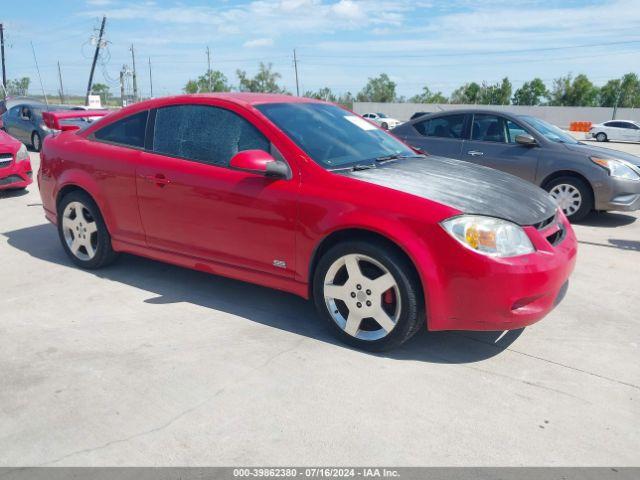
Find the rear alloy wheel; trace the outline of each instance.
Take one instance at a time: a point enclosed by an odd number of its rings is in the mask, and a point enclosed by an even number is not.
[[[388,130],[389,128],[389,126],[387,122],[382,122],[381,126],[384,130]]]
[[[35,130],[32,134],[31,138],[31,142],[33,150],[37,152],[40,152],[42,145],[42,140],[40,134],[36,131]]]
[[[64,248],[71,259],[80,267],[90,269],[99,268],[112,262],[118,255],[112,250],[110,236],[95,203],[88,195],[83,192],[75,191],[65,196],[60,203],[58,213],[58,229],[60,238]]]
[[[558,205],[572,222],[581,220],[593,209],[593,200],[590,190],[586,184],[580,179],[572,177],[564,177],[553,180],[547,189]]]
[[[415,276],[404,258],[387,248],[382,248],[374,243],[358,242],[347,242],[333,247],[319,262],[314,279],[314,296],[317,308],[328,321],[331,329],[341,340],[358,348],[375,351],[385,350],[399,345],[410,338],[424,322],[419,314],[421,299]]]
[[[606,142],[607,140],[607,135],[603,132],[599,132],[595,137],[598,142]]]

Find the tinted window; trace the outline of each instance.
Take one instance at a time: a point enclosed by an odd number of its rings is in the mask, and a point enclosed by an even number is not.
[[[22,107],[16,106],[14,107],[12,107],[9,112],[9,115],[13,117],[17,117],[19,114],[20,108]]]
[[[108,125],[98,130],[93,134],[95,138],[102,141],[114,143],[122,145],[142,148],[144,145],[145,134],[148,112],[144,111],[124,118]]]
[[[270,151],[270,143],[256,128],[245,119],[230,111],[220,108],[202,105],[179,105],[158,109],[156,115],[153,148],[154,152],[214,165],[228,166],[232,157],[240,151],[251,150]]]
[[[621,128],[632,129],[637,129],[638,127],[631,123],[627,122],[619,122],[621,127]]]
[[[271,103],[256,106],[259,110],[315,161],[326,168],[336,168],[348,165],[369,163],[380,157],[392,155],[407,156],[416,156],[415,152],[393,137],[362,118],[334,105],[318,103]]]
[[[433,118],[414,124],[414,126],[419,133],[425,136],[447,138],[461,139],[463,135],[465,115],[451,115],[447,116]]]
[[[506,123],[504,118],[494,115],[476,114],[473,118],[473,122],[471,135],[471,139],[481,141],[505,143],[506,141]]]

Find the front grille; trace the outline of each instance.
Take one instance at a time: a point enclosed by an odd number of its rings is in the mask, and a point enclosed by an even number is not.
[[[534,227],[539,230],[541,230],[550,225],[551,225],[556,218],[556,214],[555,214],[550,217],[536,224],[534,224]]]
[[[0,153],[0,161],[8,160],[12,160],[13,159],[13,155],[9,153]]]
[[[11,165],[12,161],[13,160],[0,160],[0,168],[5,168]]]
[[[5,178],[1,179],[0,180],[0,186],[2,186],[14,183],[23,181],[23,180],[20,176],[16,175],[11,175]]]

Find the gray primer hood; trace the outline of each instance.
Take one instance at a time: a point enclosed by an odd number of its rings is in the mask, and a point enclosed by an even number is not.
[[[430,156],[426,158],[412,158],[388,163],[372,169],[349,172],[344,175],[363,181],[372,183],[434,201],[458,209],[464,213],[484,215],[505,219],[520,225],[534,225],[554,215],[557,206],[551,197],[543,190],[534,185],[519,178],[490,168],[448,158]]]

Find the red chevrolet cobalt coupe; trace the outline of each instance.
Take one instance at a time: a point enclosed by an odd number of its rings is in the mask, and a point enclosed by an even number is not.
[[[513,176],[469,163],[420,155],[378,127],[335,105],[303,98],[257,94],[214,94],[165,98],[141,102],[108,115],[81,130],[63,132],[46,138],[38,180],[47,218],[57,226],[63,247],[76,265],[91,269],[107,265],[122,251],[311,297],[338,338],[361,349],[382,350],[402,344],[425,324],[430,329],[508,330],[527,326],[542,318],[560,301],[576,259],[576,238],[564,215],[545,191]]]
[[[28,152],[25,146],[20,142],[3,131],[0,131],[0,190],[17,189],[23,189],[32,183],[32,169]]]

